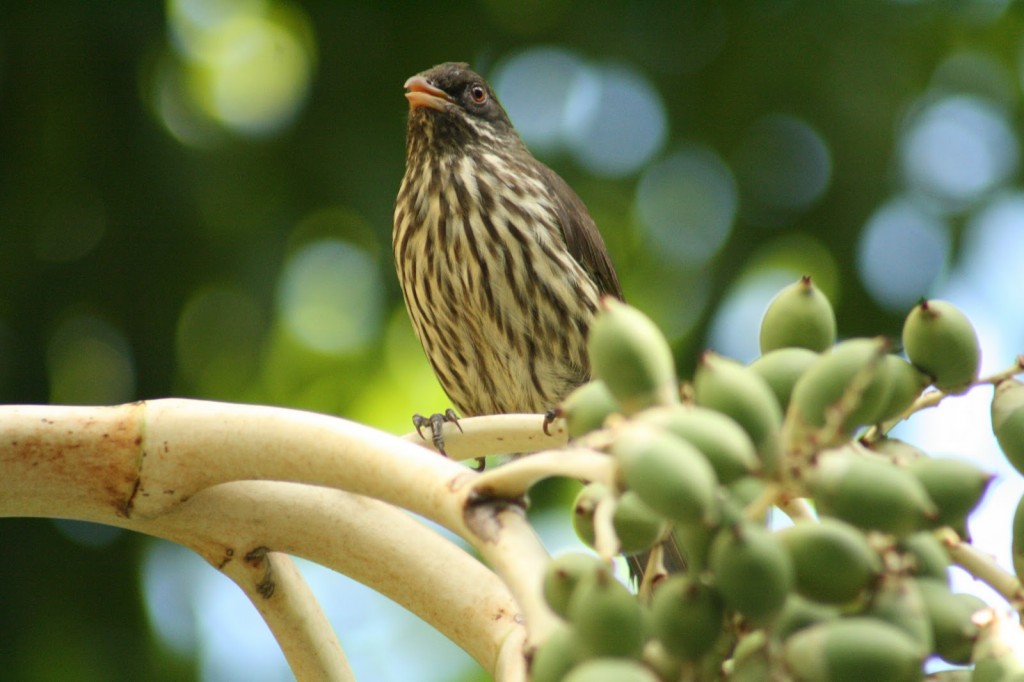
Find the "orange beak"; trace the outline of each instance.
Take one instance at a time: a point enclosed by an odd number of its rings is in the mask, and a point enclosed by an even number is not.
[[[431,85],[426,79],[418,75],[410,78],[405,82],[404,87],[407,91],[405,96],[409,101],[410,109],[421,107],[428,107],[442,112],[451,99],[444,91]]]

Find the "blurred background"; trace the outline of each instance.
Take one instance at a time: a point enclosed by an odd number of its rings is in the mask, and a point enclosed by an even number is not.
[[[138,399],[178,396],[289,406],[340,415],[398,433],[409,431],[410,415],[448,406],[411,331],[394,274],[390,244],[392,204],[404,169],[405,78],[442,61],[467,61],[489,78],[529,147],[576,188],[604,233],[628,300],[652,316],[671,338],[683,377],[706,346],[748,362],[757,355],[757,323],[770,296],[803,273],[811,274],[835,304],[841,335],[899,334],[904,314],[922,295],[951,299],[975,321],[984,349],[983,373],[1002,369],[1024,350],[1024,194],[1021,187],[1024,8],[1007,0],[765,0],[753,2],[520,0],[402,3],[373,0],[169,0],[165,3],[4,0],[0,7],[0,402],[110,404]],[[233,584],[185,549],[99,525],[7,518],[0,523],[0,677],[15,680],[284,680],[291,675],[258,615]],[[303,564],[362,680],[486,680],[473,661],[413,617],[341,576]],[[931,451],[970,457],[1001,475],[973,524],[979,543],[1009,566],[1008,516],[1023,487],[996,451],[988,423],[988,388],[915,419],[899,433]],[[572,489],[554,483],[535,494],[535,517],[553,551],[573,543],[563,506]]]

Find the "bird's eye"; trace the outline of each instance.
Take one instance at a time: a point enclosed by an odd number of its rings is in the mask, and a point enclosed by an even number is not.
[[[470,95],[473,101],[477,104],[481,104],[485,102],[487,98],[487,90],[481,85],[473,85],[470,90]]]

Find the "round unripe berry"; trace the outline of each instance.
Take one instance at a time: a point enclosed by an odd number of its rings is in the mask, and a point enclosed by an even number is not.
[[[608,567],[604,566],[599,570],[582,576],[568,603],[568,620],[575,630],[580,651],[584,657],[590,658],[604,656],[636,658],[640,656],[646,637],[645,613],[639,602],[622,583],[617,581]]]
[[[782,411],[773,391],[759,374],[739,363],[709,351],[704,353],[700,360],[693,379],[694,396],[697,404],[725,414],[734,420],[745,430],[755,446],[762,462],[762,468],[768,473],[773,473],[777,467],[780,454],[779,434],[782,422]]]
[[[718,411],[695,405],[673,405],[651,408],[637,415],[637,421],[658,427],[692,444],[708,459],[721,483],[728,484],[758,470],[760,466],[754,445],[745,430],[732,419]]]
[[[587,344],[594,377],[603,381],[626,415],[655,404],[666,404],[678,401],[674,359],[666,338],[652,321],[637,309],[610,297],[602,299],[601,306],[590,327]]]
[[[660,584],[654,594],[651,605],[651,618],[653,633],[661,642],[666,651],[678,658],[687,661],[699,660],[712,649],[723,633],[724,617],[724,605],[721,597],[716,590],[699,579],[689,575],[675,575]]]
[[[530,682],[561,682],[565,676],[579,661],[580,656],[574,630],[570,627],[563,624],[552,632],[547,639],[534,653],[530,667]]]
[[[763,354],[780,348],[797,347],[819,352],[826,350],[836,341],[836,318],[830,302],[818,288],[814,286],[809,276],[804,276],[797,282],[784,288],[770,303],[761,322],[760,333],[760,347]]]
[[[788,408],[793,388],[797,381],[820,356],[816,353],[805,348],[790,347],[778,349],[765,353],[750,364],[749,368],[761,376],[773,391],[783,412]]]
[[[726,604],[756,626],[770,622],[782,609],[793,583],[794,575],[792,562],[789,555],[775,534],[758,525],[744,523],[721,530],[711,545],[709,557],[709,566],[715,585],[724,598]]]
[[[565,419],[568,438],[576,438],[589,432],[600,429],[608,416],[620,410],[618,403],[605,384],[599,380],[593,380],[576,388],[561,403],[558,408],[558,415]]]
[[[861,529],[888,532],[901,538],[927,526],[936,518],[938,511],[923,485],[907,470],[890,464],[868,459],[847,451],[835,450],[824,453],[818,460],[808,482],[808,487],[821,513],[841,519]]]
[[[572,552],[556,557],[547,565],[543,579],[543,595],[550,608],[557,614],[563,617],[567,616],[569,602],[578,584],[583,577],[597,572],[602,569],[602,563],[594,556],[578,552]]]
[[[973,622],[972,615],[980,609],[986,608],[987,604],[974,595],[950,592],[947,585],[939,581],[926,579],[916,581],[922,595],[934,637],[935,653],[950,663],[965,665],[970,663],[974,643],[979,633],[979,626]]]
[[[680,524],[685,524],[714,520],[718,482],[713,468],[701,452],[689,443],[667,432],[643,424],[631,424],[619,431],[611,449],[618,463],[622,478],[627,488],[635,492],[646,505],[659,514]]]
[[[1024,472],[1024,383],[1015,379],[1007,379],[997,384],[991,406],[991,419],[993,431],[1002,450],[1010,464],[1019,472]]]
[[[898,627],[870,617],[851,617],[828,621],[798,631],[784,642],[784,658],[790,670],[798,679],[808,682],[871,680],[875,682],[896,682],[921,679],[923,657],[918,643]]]
[[[845,522],[824,516],[819,522],[802,521],[777,533],[789,553],[794,563],[796,589],[802,595],[817,602],[840,605],[853,601],[876,581],[882,570],[881,558],[870,546],[863,532]]]
[[[980,360],[980,350],[977,334],[967,317],[951,303],[940,300],[926,300],[914,307],[906,318],[903,329],[902,338],[906,353],[915,366],[931,377],[936,387],[951,394],[965,391],[978,376]]]
[[[907,466],[907,470],[919,480],[938,509],[938,514],[935,520],[936,525],[949,526],[956,528],[964,528],[967,516],[979,503],[994,476],[969,462],[959,459],[939,457],[926,457],[915,460]]]
[[[914,401],[930,383],[929,378],[910,363],[899,356],[890,354],[885,357],[881,371],[888,375],[890,383],[889,394],[876,419],[879,422],[899,417]]]
[[[888,343],[884,338],[857,338],[844,341],[822,355],[802,375],[793,388],[791,399],[791,410],[802,427],[814,429],[824,425],[828,416],[840,409],[844,411],[837,431],[825,445],[834,445],[845,440],[860,426],[873,423],[886,403],[891,385],[888,373],[883,371]]]

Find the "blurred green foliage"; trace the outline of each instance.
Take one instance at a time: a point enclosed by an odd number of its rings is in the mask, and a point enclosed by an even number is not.
[[[959,90],[997,102],[1019,132],[1020,55],[1024,16],[1019,3],[843,0],[528,2],[242,1],[152,3],[8,0],[0,4],[0,400],[6,403],[110,403],[172,395],[292,406],[339,414],[397,432],[407,431],[409,414],[447,406],[408,324],[393,272],[390,247],[391,212],[404,165],[405,78],[438,62],[464,59],[484,73],[537,46],[559,47],[589,64],[626,64],[654,86],[667,120],[667,138],[648,166],[678,149],[710,149],[737,173],[739,207],[720,248],[697,262],[667,263],[639,224],[635,196],[643,168],[624,177],[599,177],[558,149],[542,156],[577,189],[603,230],[628,298],[671,330],[682,369],[705,347],[713,315],[737,281],[772,266],[814,274],[836,306],[841,335],[897,333],[903,312],[882,309],[861,282],[855,255],[867,218],[907,183],[898,160],[901,125],[933,85],[937,70],[959,54],[980,55],[999,68],[963,78]],[[138,564],[142,539],[122,534],[96,548],[72,539],[48,521],[11,519],[0,521],[0,669],[8,680],[179,680],[197,674],[194,662],[175,658],[149,635],[140,599]],[[750,189],[789,171],[772,165],[773,151],[748,143],[759,121],[778,114],[812,126],[828,154],[827,187],[804,206],[757,211]],[[970,205],[943,212],[954,259]],[[742,172],[749,160],[768,160],[752,175]]]

